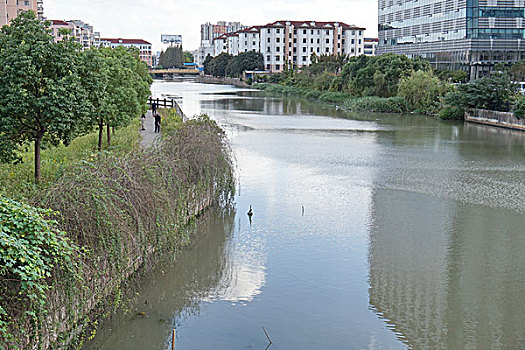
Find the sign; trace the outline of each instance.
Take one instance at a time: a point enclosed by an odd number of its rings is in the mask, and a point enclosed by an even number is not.
[[[161,35],[161,40],[163,44],[172,44],[170,45],[177,44],[182,44],[182,35]]]

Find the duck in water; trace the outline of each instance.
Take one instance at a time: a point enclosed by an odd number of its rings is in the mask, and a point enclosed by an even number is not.
[[[252,207],[250,204],[250,208],[247,214],[249,218],[250,224],[252,223],[252,219],[253,213]]]

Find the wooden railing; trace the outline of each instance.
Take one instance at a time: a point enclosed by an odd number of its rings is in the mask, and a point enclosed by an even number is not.
[[[183,122],[187,122],[187,118],[180,107],[180,106],[175,99],[169,98],[155,98],[151,97],[148,99],[148,103],[150,106],[154,103],[156,104],[157,108],[168,108],[175,109],[177,113],[181,116]]]

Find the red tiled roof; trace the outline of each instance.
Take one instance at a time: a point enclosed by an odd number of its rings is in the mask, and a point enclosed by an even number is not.
[[[259,32],[261,27],[262,26],[252,26],[239,31],[239,33],[248,33]]]
[[[52,25],[61,26],[67,26],[70,24],[66,22],[61,20],[50,20],[50,21]]]
[[[100,41],[111,42],[109,43],[118,44],[134,44],[151,45],[151,43],[141,39],[132,39],[114,38],[101,38]]]
[[[358,27],[354,25],[349,25],[343,22],[339,22],[333,21],[329,22],[315,21],[288,21],[284,20],[282,21],[278,21],[264,25],[262,28],[280,28],[285,27],[288,23],[293,26],[297,28],[320,29],[326,29],[335,28],[336,24],[340,27],[347,29],[361,30],[365,30],[365,28]]]

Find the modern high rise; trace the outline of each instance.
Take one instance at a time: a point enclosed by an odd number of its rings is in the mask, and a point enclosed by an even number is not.
[[[0,26],[8,24],[22,12],[31,10],[35,12],[40,20],[44,20],[43,13],[43,0],[0,0]]]
[[[379,0],[378,18],[379,22],[379,42],[378,53],[382,54],[391,52],[414,57],[418,56],[429,60],[435,69],[461,69],[469,72],[471,80],[489,74],[496,63],[517,61],[525,58],[525,0]]]
[[[238,22],[231,22],[221,21],[214,24],[208,22],[201,25],[201,40],[200,47],[194,52],[195,62],[201,67],[207,55],[215,56],[215,46],[214,40],[224,35],[242,30],[247,27]]]

